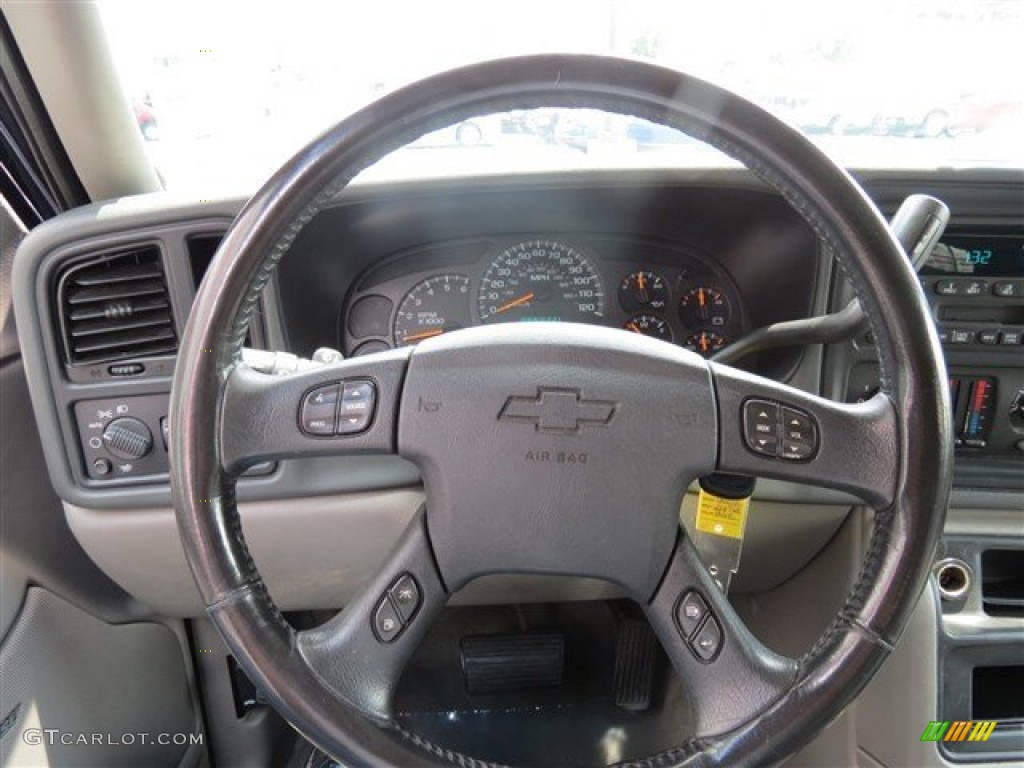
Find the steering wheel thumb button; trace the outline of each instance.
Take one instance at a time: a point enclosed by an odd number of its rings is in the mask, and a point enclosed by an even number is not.
[[[398,613],[386,594],[378,602],[373,615],[373,628],[378,640],[383,643],[389,643],[396,639],[404,627]]]
[[[415,581],[411,575],[407,573],[401,576],[393,585],[389,591],[389,595],[403,622],[409,622],[413,617],[421,604],[421,593]]]

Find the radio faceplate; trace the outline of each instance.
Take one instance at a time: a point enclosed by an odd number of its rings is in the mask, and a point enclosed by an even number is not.
[[[980,348],[1010,356],[1022,354],[1021,346],[1024,341],[1024,237],[1005,235],[980,235],[960,234],[948,236],[937,246],[921,272],[921,284],[931,307],[944,347],[962,349]]]

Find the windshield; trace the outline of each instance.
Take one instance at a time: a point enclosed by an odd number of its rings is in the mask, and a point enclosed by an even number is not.
[[[810,136],[841,164],[851,168],[1024,167],[1024,126],[1020,72],[1021,2],[1002,0],[866,0],[845,4],[783,0],[763,3],[717,0],[703,4],[636,0],[520,0],[505,4],[426,0],[414,2],[287,2],[255,10],[251,3],[109,1],[101,4],[110,46],[147,149],[168,188],[201,192],[252,191],[302,144],[347,115],[397,87],[450,67],[503,56],[542,52],[585,52],[644,58],[716,82],[752,100]],[[562,168],[640,166],[683,167],[720,166],[731,161],[701,143],[659,126],[589,111],[547,109],[474,119],[424,137],[372,169],[376,175],[407,177]]]

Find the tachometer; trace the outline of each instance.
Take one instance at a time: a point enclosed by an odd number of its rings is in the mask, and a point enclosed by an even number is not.
[[[604,290],[600,276],[587,258],[572,246],[553,240],[532,240],[509,247],[495,259],[484,274],[478,296],[478,311],[482,322],[541,321],[594,322],[604,316]]]
[[[455,274],[443,274],[426,279],[417,284],[406,294],[398,308],[394,324],[394,342],[397,347],[408,346],[428,338],[472,325],[470,306],[470,278]]]

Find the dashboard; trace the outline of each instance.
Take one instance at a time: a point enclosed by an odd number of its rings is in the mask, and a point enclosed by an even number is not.
[[[779,196],[742,171],[619,171],[358,185],[348,190],[303,228],[264,294],[248,346],[309,356],[326,346],[353,357],[407,345],[469,326],[508,322],[572,321],[602,326],[612,332],[645,334],[709,356],[757,328],[838,310],[853,297],[849,286],[810,226]],[[241,202],[185,203],[157,197],[75,211],[32,234],[15,274],[20,294],[36,296],[18,329],[28,341],[38,421],[55,438],[47,441],[53,483],[63,498],[91,508],[168,503],[166,415],[176,347],[198,285]],[[970,489],[1021,490],[1024,452],[1024,329],[1020,182],[1013,176],[979,184],[927,175],[910,181],[880,174],[868,181],[868,191],[889,215],[907,194],[923,190],[951,203],[952,224],[920,279],[946,351],[957,436],[957,486]],[[836,400],[853,401],[870,396],[879,386],[875,348],[869,333],[840,344],[778,347],[743,358],[739,366]],[[255,499],[391,488],[418,484],[416,467],[393,457],[347,457],[330,461],[339,471],[323,472],[323,463],[295,461],[260,467],[240,485],[241,497]],[[818,489],[772,490],[782,498],[813,499]],[[107,311],[126,299],[133,301],[131,314]]]
[[[713,256],[696,249],[639,238],[539,233],[527,235],[441,243],[389,256],[362,275],[345,306],[342,325],[344,353],[356,356],[409,345],[425,339],[470,326],[504,322],[577,322],[621,329],[678,344],[708,357],[748,330],[742,292]]]

